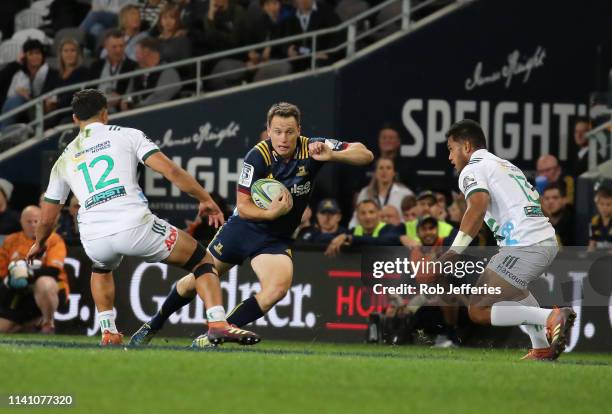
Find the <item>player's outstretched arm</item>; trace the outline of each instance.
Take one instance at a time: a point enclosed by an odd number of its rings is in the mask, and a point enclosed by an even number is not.
[[[335,161],[358,166],[362,165],[366,165],[372,162],[374,158],[373,154],[364,144],[357,142],[349,143],[344,149],[337,151],[333,150],[323,142],[313,142],[309,144],[309,152],[314,159],[320,161]]]
[[[168,180],[174,184],[182,191],[188,194],[200,202],[199,211],[199,215],[205,215],[209,217],[209,224],[216,227],[224,222],[223,213],[207,191],[190,175],[186,171],[171,160],[160,151],[146,158],[145,163],[148,167],[161,174]]]
[[[285,214],[291,210],[292,206],[292,199],[287,193],[283,193],[279,198],[272,201],[269,209],[260,209],[252,200],[250,195],[238,191],[237,194],[237,208],[239,216],[243,219],[259,221],[264,220],[273,220]]]
[[[43,200],[41,204],[41,219],[36,229],[36,241],[31,248],[26,257],[26,261],[30,263],[35,259],[39,257],[44,253],[46,241],[52,233],[56,225],[57,219],[61,211],[63,204],[50,203]]]

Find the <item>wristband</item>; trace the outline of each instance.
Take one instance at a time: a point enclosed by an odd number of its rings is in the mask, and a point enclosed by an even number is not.
[[[455,251],[456,253],[460,254],[469,246],[473,239],[471,236],[461,231],[459,231],[453,242],[451,246],[451,250]]]

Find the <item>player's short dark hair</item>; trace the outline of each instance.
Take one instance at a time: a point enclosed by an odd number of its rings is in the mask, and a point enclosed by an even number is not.
[[[89,119],[99,114],[104,109],[107,107],[107,100],[103,93],[96,89],[85,89],[75,93],[72,100],[71,104],[75,117],[82,121]]]
[[[445,135],[447,139],[451,139],[458,141],[469,141],[475,149],[486,149],[487,147],[486,139],[483,131],[480,125],[475,121],[468,119],[459,121],[452,125]]]
[[[160,53],[160,42],[157,38],[151,37],[146,37],[137,42],[137,46],[138,45],[142,48],[144,48],[155,52]]]
[[[566,189],[559,183],[555,182],[547,185],[543,191],[543,194],[547,192],[547,191],[558,190],[562,198],[566,196]]]
[[[358,202],[355,208],[356,208],[356,211],[361,205],[366,204],[373,204],[376,208],[378,211],[381,208],[379,204],[376,200],[372,199],[365,199],[359,202]]]
[[[279,2],[281,1],[279,0],[259,0],[260,6],[262,6],[262,7],[267,3],[272,1]]]
[[[293,117],[296,119],[298,126],[301,124],[301,116],[299,108],[295,105],[285,102],[280,102],[272,105],[269,110],[267,114],[267,125],[269,126],[274,116],[279,116],[285,118]]]

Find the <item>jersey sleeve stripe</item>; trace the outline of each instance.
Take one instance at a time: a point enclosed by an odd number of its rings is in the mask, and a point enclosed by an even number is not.
[[[60,200],[57,200],[49,198],[45,196],[44,199],[44,201],[50,203],[54,204],[58,204],[58,205],[60,204]]]
[[[238,191],[247,195],[250,195],[251,194],[250,189],[244,187],[240,187],[239,186]]]
[[[257,144],[256,147],[262,155],[263,156],[265,161],[268,166],[271,164],[271,158],[268,149],[265,144],[264,142]]]
[[[145,154],[144,155],[142,158],[142,162],[144,162],[152,155],[158,152],[160,152],[160,150],[156,148],[157,149],[153,149]]]
[[[308,156],[308,140],[306,137],[302,137],[302,159],[306,159]]]
[[[489,191],[485,189],[481,188],[475,188],[466,194],[465,199],[469,198],[472,194],[479,192],[485,192],[485,193],[489,194]]]

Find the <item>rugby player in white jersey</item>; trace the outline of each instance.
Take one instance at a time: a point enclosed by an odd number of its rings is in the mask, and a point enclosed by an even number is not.
[[[568,335],[575,318],[575,312],[570,308],[541,309],[537,301],[528,289],[528,284],[543,274],[550,266],[558,252],[554,229],[542,212],[538,193],[528,181],[521,170],[508,161],[500,158],[487,151],[485,136],[479,124],[469,119],[455,123],[446,134],[449,153],[449,159],[459,173],[459,188],[466,198],[468,207],[461,221],[460,229],[451,247],[440,260],[456,260],[478,233],[484,220],[494,234],[500,247],[499,252],[492,257],[478,282],[479,287],[501,287],[501,295],[474,295],[470,298],[469,315],[475,323],[497,326],[515,326],[524,325],[532,341],[532,348],[523,359],[554,360],[564,351]]]
[[[92,261],[91,289],[97,310],[102,336],[101,345],[118,345],[122,343],[122,335],[117,331],[113,309],[115,292],[113,273],[125,256],[135,256],[150,262],[162,262],[184,268],[196,277],[196,291],[207,306],[208,336],[212,334],[216,342],[237,342],[243,344],[253,344],[259,341],[257,334],[228,325],[226,319],[219,280],[211,255],[188,234],[152,214],[137,180],[137,167],[141,163],[161,174],[180,189],[199,201],[199,214],[209,218],[209,224],[217,227],[224,222],[223,213],[202,186],[184,170],[166,157],[152,141],[140,130],[108,125],[107,100],[99,90],[88,89],[75,93],[72,102],[74,122],[80,126],[80,133],[66,148],[53,167],[42,207],[42,219],[36,231],[36,241],[28,255],[29,261],[43,253],[45,244],[53,229],[58,215],[70,192],[74,193],[80,204],[78,219],[81,241],[86,253]],[[186,298],[174,298],[180,301]]]

